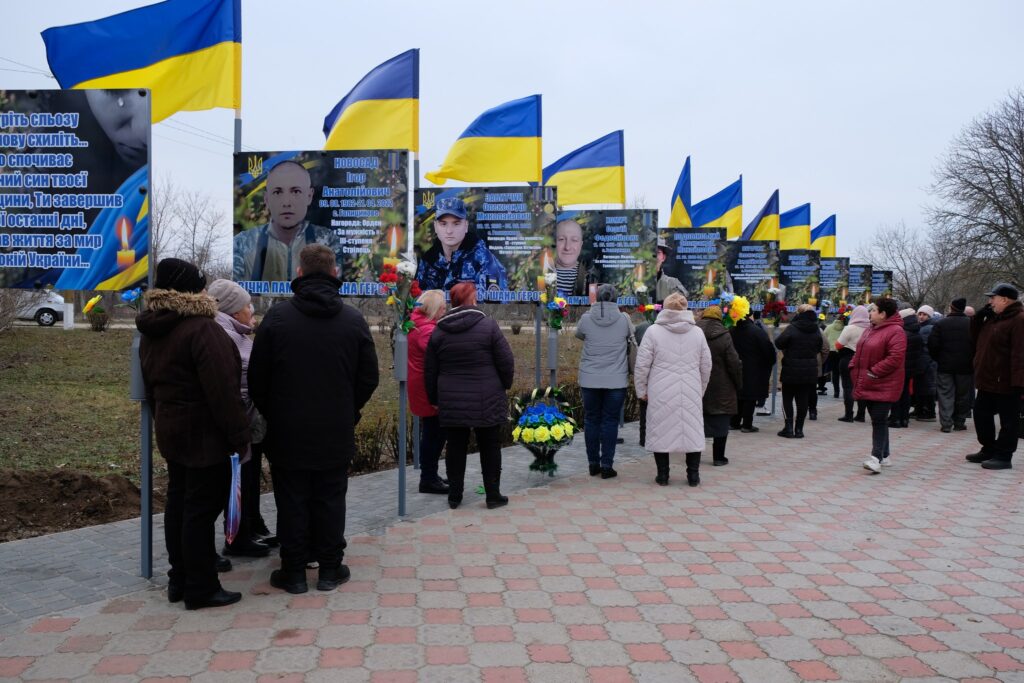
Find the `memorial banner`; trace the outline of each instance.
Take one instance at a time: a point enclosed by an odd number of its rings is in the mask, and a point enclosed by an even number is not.
[[[819,279],[821,300],[829,302],[829,310],[834,313],[841,307],[847,305],[849,285],[849,278],[850,260],[846,257],[821,257],[820,262],[820,270]]]
[[[893,270],[881,270],[872,268],[871,287],[872,297],[878,297],[880,296],[892,298]]]
[[[653,288],[656,274],[657,210],[596,210],[591,211],[565,211],[559,214],[557,225],[558,237],[574,229],[572,223],[578,225],[582,234],[582,246],[576,268],[578,276],[571,295],[567,297],[569,305],[586,305],[595,301],[599,284],[610,284],[617,288],[619,305],[636,305],[635,286],[642,282],[649,290]],[[556,267],[561,270],[567,264],[559,251]]]
[[[146,279],[150,268],[149,191],[150,94],[147,90],[79,90],[0,91],[0,288],[54,288],[68,290],[124,290]]]
[[[864,264],[851,264],[849,266],[849,277],[848,304],[854,306],[862,304],[865,305],[869,304],[872,297],[872,266]]]
[[[779,271],[780,283],[784,290],[783,298],[787,303],[789,310],[794,311],[798,305],[806,303],[816,307],[819,301],[820,281],[820,251],[811,249],[792,249],[781,251],[779,255]]]
[[[554,187],[464,187],[441,190],[435,189],[417,189],[415,199],[415,248],[418,265],[417,277],[422,290],[441,289],[447,292],[459,281],[472,281],[477,285],[479,302],[508,303],[537,300],[544,289],[544,273],[555,268],[555,229],[556,191]],[[574,247],[578,256],[581,244],[576,243]]]
[[[663,274],[677,278],[688,292],[687,296],[692,308],[702,308],[707,306],[709,301],[718,298],[722,290],[728,284],[728,274],[725,265],[727,230],[715,228],[702,228],[698,229],[677,229],[662,231],[661,235],[667,249],[667,253],[662,268]]]
[[[777,241],[751,241],[737,240],[727,242],[725,246],[725,261],[728,285],[734,294],[746,297],[750,301],[752,310],[761,310],[769,294],[768,289],[779,287],[779,253]]]
[[[397,264],[400,254],[408,251],[408,152],[395,150],[319,151],[295,152],[247,152],[234,154],[235,192],[233,254],[233,278],[252,294],[290,295],[290,283],[296,276],[299,254],[304,246],[315,243],[328,246],[335,254],[344,296],[380,296],[378,278],[385,263]]]

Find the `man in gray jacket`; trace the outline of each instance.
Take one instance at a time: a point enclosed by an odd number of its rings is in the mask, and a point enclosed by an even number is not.
[[[576,337],[584,341],[578,372],[578,380],[583,394],[584,410],[584,433],[591,476],[599,474],[605,479],[617,476],[613,466],[620,414],[625,399],[629,373],[628,356],[629,345],[633,337],[633,327],[628,317],[618,309],[616,288],[606,284],[598,287],[597,302],[582,317],[576,329]]]

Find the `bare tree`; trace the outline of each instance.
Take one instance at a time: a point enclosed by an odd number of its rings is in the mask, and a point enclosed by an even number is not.
[[[215,206],[211,196],[200,191],[190,191],[181,189],[168,179],[160,179],[155,185],[151,211],[152,250],[154,262],[171,255],[192,262],[211,277],[231,277],[229,233],[230,229],[224,212]]]
[[[936,170],[933,191],[941,203],[931,211],[938,237],[991,279],[1019,279],[1024,271],[1024,90],[1017,89],[992,110],[975,119],[953,142],[949,151]]]
[[[178,190],[171,179],[161,178],[155,181],[150,197],[151,258],[154,263],[164,257],[174,254],[172,217],[173,209],[177,202]]]

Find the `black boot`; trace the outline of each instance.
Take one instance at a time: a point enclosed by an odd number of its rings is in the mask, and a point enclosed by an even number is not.
[[[804,422],[798,418],[794,429],[792,438],[796,438],[800,439],[804,438],[803,428]]]
[[[792,420],[787,420],[786,419],[784,429],[778,432],[778,436],[786,438],[793,438]]]
[[[669,481],[669,473],[670,469],[669,462],[669,453],[654,453],[654,457],[657,469],[657,475],[655,479],[656,483],[662,486],[666,486]]]
[[[482,453],[481,464],[483,481],[486,497],[486,508],[491,509],[501,507],[508,504],[508,498],[500,493],[501,461],[501,453],[499,449],[498,453],[483,455]]]
[[[687,479],[689,486],[694,487],[699,486],[700,482],[699,473],[699,467],[701,455],[701,452],[695,452],[691,453],[686,453],[686,465]]]
[[[727,465],[729,461],[725,454],[726,445],[727,441],[727,437],[714,437],[713,442],[713,466],[722,466]]]

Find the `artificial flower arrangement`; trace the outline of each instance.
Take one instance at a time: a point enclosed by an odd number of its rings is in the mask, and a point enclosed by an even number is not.
[[[140,308],[142,296],[142,289],[139,287],[123,291],[120,296],[122,303],[115,305],[119,307],[126,307],[131,308],[137,312]]]
[[[662,310],[662,304],[652,304],[649,302],[648,289],[643,283],[638,283],[634,289],[638,304],[636,308],[637,312],[641,313],[648,322],[652,323],[656,320],[658,312]]]
[[[568,314],[568,303],[565,298],[557,296],[556,288],[557,284],[557,274],[553,271],[549,271],[544,277],[546,291],[541,294],[540,301],[546,308],[548,312],[548,324],[550,328],[557,330],[561,330],[564,319]]]
[[[749,300],[742,296],[737,296],[730,293],[723,293],[722,297],[723,323],[726,328],[730,328],[748,315],[750,311],[750,305]]]
[[[101,332],[105,330],[109,323],[109,317],[101,303],[102,295],[96,295],[85,304],[82,310],[90,324],[91,329],[97,332]]]
[[[535,389],[513,400],[513,418],[515,426],[512,432],[513,441],[526,447],[534,456],[534,461],[530,466],[530,470],[544,472],[553,477],[557,468],[554,457],[558,450],[572,441],[576,428],[576,421],[566,414],[572,410],[559,388],[550,386],[543,389]]]
[[[385,263],[382,268],[382,272],[379,278],[381,285],[381,294],[388,294],[386,305],[392,309],[395,317],[395,327],[407,334],[416,326],[411,319],[411,313],[417,305],[416,298],[422,294],[418,281],[414,279],[417,267],[415,259],[410,256],[403,256],[402,260],[396,265]]]

